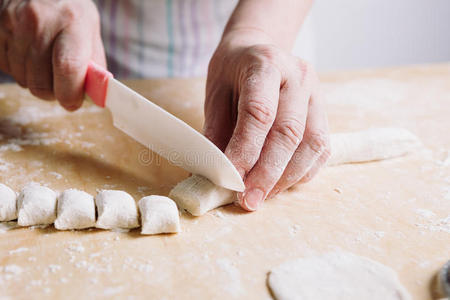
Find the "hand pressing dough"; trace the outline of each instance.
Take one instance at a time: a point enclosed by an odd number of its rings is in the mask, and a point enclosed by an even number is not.
[[[139,227],[138,210],[135,202],[131,195],[123,191],[117,190],[102,190],[95,196],[95,203],[97,207],[98,215],[98,219],[96,223],[96,228],[109,229],[114,229],[118,228],[129,229]]]
[[[170,198],[162,196],[153,195],[144,197],[138,202],[139,212],[140,210],[142,228],[141,230],[141,234],[175,233],[180,231],[179,213],[175,202]]]
[[[234,192],[221,187],[217,186],[206,178],[199,175],[194,175],[177,184],[169,193],[169,197],[175,201],[180,209],[186,210],[194,216],[200,216],[213,209],[233,202],[236,198],[236,194]]]
[[[0,221],[9,221],[13,220],[17,218],[17,211],[16,207],[17,205],[17,195],[12,189],[5,185],[0,183]]]
[[[17,203],[18,209],[18,225],[23,226],[43,225],[52,224],[56,218],[56,212],[57,194],[52,190],[46,187],[35,184],[29,184],[23,188],[18,197]]]
[[[62,192],[58,197],[57,210],[57,218],[54,224],[55,228],[60,230],[77,229],[82,229],[96,226],[95,225],[95,205],[93,196],[83,191],[73,189],[69,189]]]
[[[395,272],[391,269],[381,264],[370,259],[343,252],[344,253],[331,253],[321,256],[299,259],[287,262],[275,268],[269,273],[268,282],[269,287],[276,300],[301,299],[332,299],[403,300],[411,299],[411,297],[401,284]]]
[[[421,144],[419,139],[413,134],[407,130],[400,128],[376,128],[352,133],[339,133],[331,135],[331,147],[332,153],[327,165],[336,165],[348,163],[354,163],[381,160],[396,157],[404,155],[414,150]]]
[[[341,133],[331,135],[331,142],[332,154],[327,165],[335,165],[347,163],[365,162],[386,159],[403,155],[413,150],[419,146],[420,142],[418,138],[407,130],[399,128],[382,128],[378,129],[372,129],[351,133]],[[224,205],[232,203],[236,200],[236,193],[215,185],[207,179],[198,175],[194,175],[175,185],[169,195],[177,204],[179,208],[186,210],[194,216],[200,216],[211,210]]]

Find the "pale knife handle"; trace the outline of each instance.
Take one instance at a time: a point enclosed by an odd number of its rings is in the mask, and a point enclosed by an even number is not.
[[[105,107],[105,105],[108,83],[109,79],[114,77],[111,73],[104,68],[97,64],[91,61],[88,66],[86,75],[84,88],[85,92],[92,100],[95,104],[101,107]]]

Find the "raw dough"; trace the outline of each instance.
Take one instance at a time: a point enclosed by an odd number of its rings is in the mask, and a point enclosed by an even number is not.
[[[331,140],[332,154],[327,165],[332,165],[380,160],[400,156],[412,151],[420,145],[419,139],[409,131],[401,128],[380,128],[350,133],[340,133],[331,135]],[[169,197],[175,200],[179,208],[186,210],[194,216],[200,216],[211,210],[224,205],[230,204],[236,200],[236,193],[232,191],[215,185],[207,179],[198,175],[194,175],[177,184],[170,193]]]
[[[12,189],[5,185],[0,183],[0,221],[8,221],[13,220],[17,218],[17,213],[16,209],[17,203],[16,204],[17,199],[17,195],[16,194]]]
[[[18,197],[17,203],[18,207],[18,225],[23,226],[42,225],[51,224],[56,220],[56,211],[57,195],[54,191],[47,187],[42,186],[36,183],[32,183],[24,187]]]
[[[348,299],[401,300],[412,299],[399,280],[396,273],[391,269],[375,261],[348,253],[341,252],[339,253],[331,253],[320,256],[299,259],[287,262],[275,268],[269,274],[268,285],[277,300],[297,299]]]
[[[93,196],[83,191],[72,189],[68,189],[61,193],[58,198],[57,211],[57,218],[54,224],[55,228],[60,230],[75,229],[82,229],[96,226],[95,225],[95,205]]]
[[[123,228],[127,229],[139,227],[138,210],[135,202],[131,195],[123,191],[117,190],[102,190],[95,196],[95,203],[97,207],[98,215],[98,219],[96,223],[96,228],[109,229]]]
[[[194,175],[177,184],[170,192],[169,197],[175,201],[180,209],[186,210],[194,216],[200,216],[213,209],[233,202],[236,198],[236,194],[234,192],[218,186],[213,183],[204,177],[199,175]]]
[[[142,225],[141,234],[175,233],[180,231],[179,213],[175,202],[170,198],[162,196],[153,195],[144,197],[138,202]]]
[[[420,146],[420,140],[413,134],[406,129],[398,128],[376,128],[350,133],[339,133],[331,135],[331,144],[332,154],[327,165],[336,165],[348,163],[353,163],[364,162],[387,159],[400,156],[408,153]]]

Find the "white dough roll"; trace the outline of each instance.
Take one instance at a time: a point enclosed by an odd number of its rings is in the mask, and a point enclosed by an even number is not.
[[[23,226],[43,225],[52,224],[56,218],[56,214],[57,194],[52,190],[50,188],[33,183],[28,185],[23,188],[18,197],[17,203],[18,209],[18,225]]]
[[[139,209],[140,210],[142,227],[141,232],[143,234],[175,233],[180,231],[180,227],[179,214],[177,206],[173,200],[167,197],[155,195],[143,197],[138,203]]]
[[[69,189],[62,192],[58,197],[57,212],[57,218],[54,225],[57,230],[83,229],[95,226],[95,205],[93,196],[83,191],[73,189]]]
[[[17,195],[12,189],[5,185],[0,183],[0,221],[9,221],[13,220],[17,218]]]
[[[132,196],[123,191],[117,190],[102,190],[95,196],[95,203],[97,208],[98,218],[95,227],[105,229],[130,229],[139,227],[139,217],[136,203]]]

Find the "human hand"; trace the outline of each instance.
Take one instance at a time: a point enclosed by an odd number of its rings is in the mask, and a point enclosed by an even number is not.
[[[84,96],[83,86],[88,64],[91,60],[102,66],[106,65],[103,45],[101,40],[99,15],[95,5],[91,0],[74,1],[68,0],[12,0],[1,2],[0,23],[0,70],[12,76],[21,86],[29,89],[33,95],[43,99],[50,100],[56,98],[66,110],[75,110],[81,106]]]
[[[246,33],[240,32],[224,37],[210,62],[206,88],[204,134],[226,154],[244,179],[246,190],[238,195],[239,204],[248,211],[255,211],[267,197],[271,197],[299,182],[308,182],[326,162],[330,155],[330,148],[327,115],[318,90],[318,78],[310,65],[275,46],[266,38],[255,37],[255,32]]]

